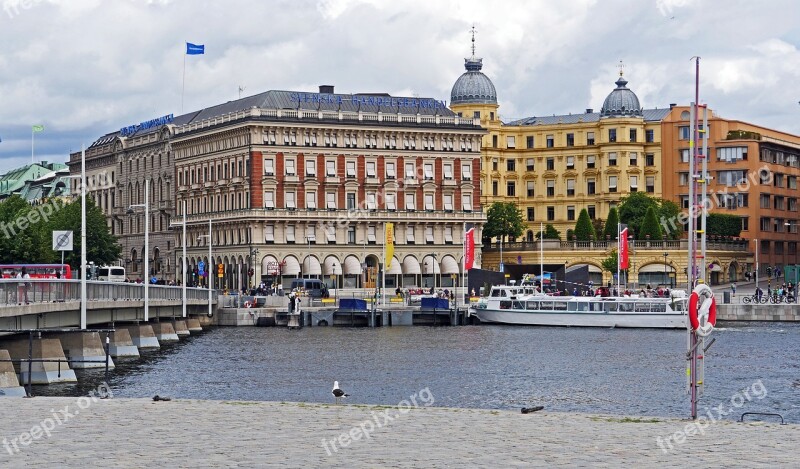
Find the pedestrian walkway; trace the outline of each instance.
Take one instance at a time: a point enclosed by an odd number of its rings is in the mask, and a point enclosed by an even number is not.
[[[770,423],[694,422],[686,420],[540,412],[522,415],[519,411],[417,407],[404,413],[395,407],[289,403],[182,400],[162,402],[140,399],[87,400],[39,397],[30,399],[5,400],[0,408],[1,468],[230,467],[590,467],[796,467],[800,426]]]

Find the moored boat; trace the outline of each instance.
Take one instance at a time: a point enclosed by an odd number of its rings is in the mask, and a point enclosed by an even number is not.
[[[681,291],[672,291],[668,297],[622,296],[552,296],[541,293],[533,286],[493,286],[490,295],[482,299],[470,309],[470,313],[478,318],[481,322],[507,324],[550,326],[619,327],[640,328],[686,328],[687,300],[685,293]]]

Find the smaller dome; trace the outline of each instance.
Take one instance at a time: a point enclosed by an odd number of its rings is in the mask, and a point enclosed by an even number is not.
[[[606,98],[601,109],[601,117],[642,117],[643,115],[639,100],[635,93],[626,87],[627,82],[621,74],[619,78],[615,83],[618,86]]]
[[[473,57],[469,59],[465,59],[465,67],[467,71],[458,78],[453,87],[451,93],[451,104],[497,104],[497,96],[495,88],[492,82],[486,75],[481,72],[482,66],[482,59]]]

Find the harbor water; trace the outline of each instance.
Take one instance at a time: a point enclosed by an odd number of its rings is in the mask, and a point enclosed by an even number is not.
[[[109,379],[114,397],[151,397],[156,395],[190,399],[333,402],[330,390],[335,379],[349,395],[348,403],[394,405],[427,387],[437,406],[506,409],[539,406],[554,411],[681,417],[689,416],[689,399],[686,393],[686,331],[668,330],[524,327],[502,326],[467,326],[463,327],[306,328],[294,331],[281,328],[217,328],[143,355],[139,360],[118,362]],[[700,415],[722,408],[726,419],[738,418],[744,412],[776,412],[791,422],[800,423],[800,323],[727,323],[712,333],[716,341],[705,356],[705,392],[700,402]],[[103,381],[103,372],[98,370],[78,370],[78,385],[34,386],[35,395],[84,395]]]

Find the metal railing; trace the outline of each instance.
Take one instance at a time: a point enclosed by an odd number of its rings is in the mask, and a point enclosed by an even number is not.
[[[72,301],[80,301],[81,297],[80,286],[80,280],[30,279],[0,279],[0,307],[42,303],[52,303]],[[87,300],[92,301],[139,301],[144,299],[144,284],[116,282],[87,281]],[[178,286],[149,285],[149,300],[161,300],[182,301],[182,288]],[[187,288],[187,300],[208,300],[208,290],[200,288]],[[212,298],[216,299],[218,292],[213,291]]]
[[[573,250],[578,251],[587,250],[608,250],[617,247],[617,241],[573,241],[543,240],[541,246],[542,251],[565,250]],[[688,249],[688,240],[660,240],[656,241],[636,240],[631,243],[632,249],[637,250],[683,250]],[[748,241],[720,241],[708,240],[707,245],[707,250],[738,251],[744,252],[748,251]],[[508,252],[513,251],[539,251],[541,242],[536,241],[508,242],[503,244],[503,250]],[[487,252],[500,252],[500,242],[495,242],[484,246],[483,250]]]

